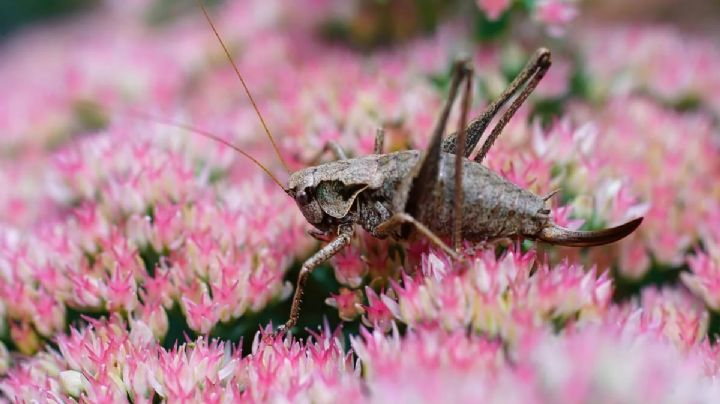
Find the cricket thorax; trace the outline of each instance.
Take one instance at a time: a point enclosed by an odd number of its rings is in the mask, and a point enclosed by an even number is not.
[[[391,216],[389,204],[397,184],[411,170],[413,165],[418,161],[419,153],[415,151],[408,151],[332,162],[300,170],[292,174],[288,182],[288,192],[294,199],[305,218],[318,229],[326,231],[340,224],[355,221],[369,231]]]

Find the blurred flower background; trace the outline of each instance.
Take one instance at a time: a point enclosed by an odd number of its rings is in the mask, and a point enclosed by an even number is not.
[[[195,1],[33,1],[0,3],[0,266],[0,401],[169,402],[384,402],[716,402],[720,388],[720,190],[720,6],[717,2],[550,0],[295,0],[207,1],[207,6],[292,170],[306,166],[329,139],[338,142],[354,157],[371,153],[376,128],[387,129],[386,149],[424,148],[446,94],[452,60],[469,56],[476,69],[473,115],[501,93],[538,46],[553,51],[553,66],[528,103],[518,112],[486,159],[487,165],[515,183],[541,195],[560,189],[553,201],[554,220],[570,228],[597,229],[645,215],[641,228],[622,242],[591,249],[558,248],[526,241],[507,246],[466,244],[467,263],[458,264],[425,243],[398,244],[358,234],[351,247],[315,271],[308,282],[300,322],[291,336],[273,338],[269,331],[286,320],[299,264],[319,248],[295,205],[262,171],[231,149],[169,123],[181,123],[212,132],[248,150],[283,181],[287,178],[225,55]]]

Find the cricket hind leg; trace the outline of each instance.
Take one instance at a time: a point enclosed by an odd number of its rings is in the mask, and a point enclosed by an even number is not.
[[[293,328],[296,324],[300,314],[300,307],[303,295],[304,287],[311,272],[321,264],[329,259],[350,244],[354,231],[352,225],[348,226],[343,226],[339,228],[338,237],[324,247],[304,262],[299,273],[293,298],[289,317],[288,321],[277,329],[276,334],[282,334]]]
[[[441,146],[442,136],[445,132],[451,109],[460,87],[464,79],[470,76],[471,71],[468,67],[468,62],[462,60],[455,63],[449,94],[431,138],[430,144],[420,160],[413,169],[412,173],[403,179],[399,187],[393,204],[396,214],[377,228],[382,232],[406,223],[412,224],[421,233],[455,259],[459,258],[458,254],[450,248],[426,226],[414,218],[422,215],[423,210],[430,209],[438,202],[427,200],[435,194],[434,189],[442,184],[439,180],[439,167],[442,157]],[[469,89],[464,96],[465,103],[469,106]]]
[[[427,197],[438,183],[439,166],[442,155],[441,148],[442,137],[445,131],[450,112],[459,88],[466,73],[466,61],[457,61],[454,66],[452,79],[449,94],[438,121],[435,127],[429,144],[422,157],[412,170],[411,174],[403,178],[393,203],[395,212],[405,212],[413,216],[418,216],[419,209],[423,208]]]
[[[469,157],[474,150],[485,131],[492,120],[503,106],[511,99],[518,90],[524,86],[535,77],[539,76],[536,81],[540,80],[550,66],[550,51],[544,48],[537,50],[532,58],[501,95],[486,108],[484,112],[467,126],[467,147],[465,151],[465,157]],[[456,153],[458,134],[451,134],[443,143],[442,148],[445,153]],[[532,87],[525,97],[525,99],[537,84],[537,81],[534,85],[530,84],[525,88]],[[514,111],[507,117],[508,121],[514,112]],[[488,149],[493,144],[489,143]]]
[[[455,251],[459,252],[462,247],[462,223],[463,213],[462,209],[464,196],[463,183],[463,169],[467,132],[465,129],[469,109],[471,104],[472,92],[472,84],[474,71],[471,65],[467,64],[464,67],[465,85],[461,102],[461,110],[458,125],[457,147],[455,155],[455,178],[453,216],[453,244]]]
[[[535,52],[537,53],[528,65],[523,70],[524,74],[522,74],[518,77],[523,77],[523,83],[527,82],[524,88],[507,109],[500,118],[483,145],[475,160],[477,163],[481,163],[508,122],[537,86],[547,72],[551,65],[551,54],[549,50],[542,48]],[[519,86],[513,90],[516,91]]]

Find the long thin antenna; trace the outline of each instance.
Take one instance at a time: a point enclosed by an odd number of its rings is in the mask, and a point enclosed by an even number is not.
[[[287,192],[286,188],[282,184],[265,166],[252,156],[229,141],[208,131],[182,123],[159,118],[136,111],[130,111],[125,113],[133,117],[148,121],[178,128],[198,134],[231,148],[249,159],[258,166],[282,189]]]
[[[290,171],[277,146],[274,139],[265,122],[253,97],[229,51],[218,32],[202,0],[196,0],[209,24],[222,47],[235,72],[241,83],[263,127],[274,149],[276,154],[287,172],[291,172]]]

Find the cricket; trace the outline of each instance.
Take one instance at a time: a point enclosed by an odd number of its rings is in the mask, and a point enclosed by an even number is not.
[[[211,133],[184,125],[176,125],[222,143],[244,155],[257,165],[294,200],[307,222],[314,227],[307,234],[328,243],[303,263],[297,280],[288,321],[277,329],[276,334],[283,334],[295,326],[299,317],[304,287],[313,270],[349,245],[358,225],[376,238],[401,241],[424,237],[454,259],[461,260],[461,241],[482,242],[511,238],[533,239],[556,245],[582,247],[598,246],[614,242],[631,234],[642,223],[642,216],[616,227],[595,231],[576,231],[561,227],[553,222],[546,203],[557,191],[541,197],[512,183],[481,164],[505,126],[539,83],[551,65],[551,53],[547,48],[537,50],[508,88],[476,118],[466,123],[470,106],[474,71],[469,61],[461,60],[454,63],[448,97],[444,104],[426,149],[383,153],[384,130],[377,130],[373,155],[350,159],[338,144],[329,142],[321,152],[333,152],[337,160],[305,168],[291,173],[285,186],[260,162],[228,141]],[[287,166],[247,86],[202,1],[196,0],[240,81],[280,161]],[[462,92],[460,117],[457,131],[443,140],[453,103]],[[474,159],[469,159],[490,123],[500,116]],[[452,239],[452,248],[444,240]],[[509,102],[508,107],[499,115],[500,111]]]

